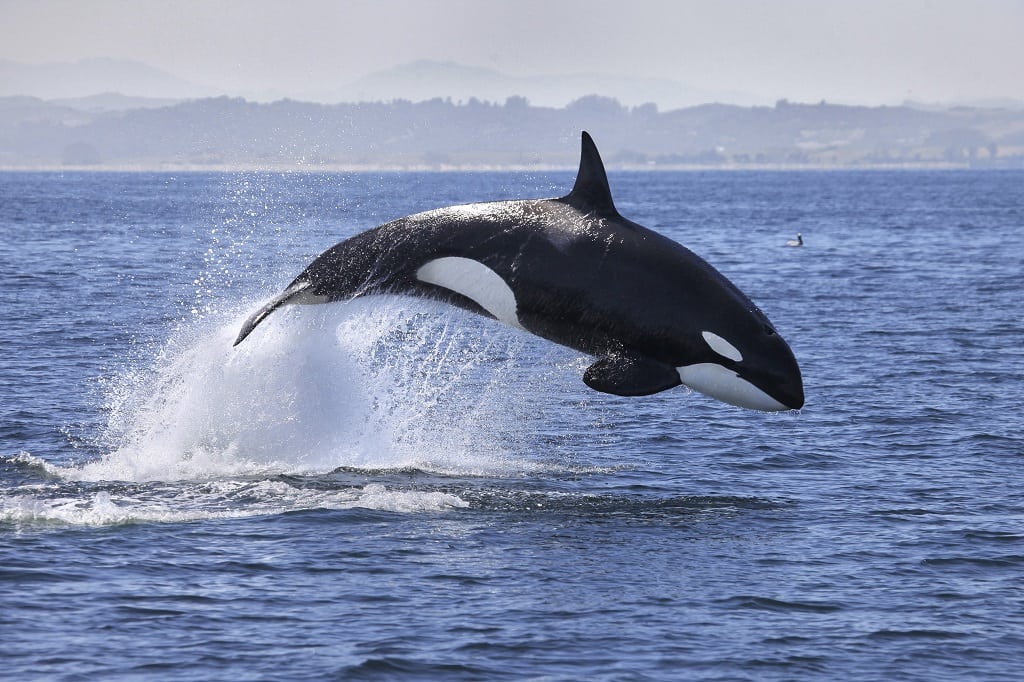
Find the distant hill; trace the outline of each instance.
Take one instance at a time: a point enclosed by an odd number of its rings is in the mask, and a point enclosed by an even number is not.
[[[533,106],[524,97],[511,97],[499,104],[473,99],[464,102],[442,99],[331,105],[285,100],[264,104],[226,97],[189,100],[169,105],[121,110],[69,106],[69,101],[54,102],[28,97],[0,98],[0,168],[220,168],[309,169],[332,168],[572,167],[577,162],[579,130],[592,131],[610,168],[716,167],[720,168],[925,166],[940,167],[1024,167],[1024,112],[999,109],[922,110],[910,107],[867,107],[779,102],[773,106],[747,107],[713,104],[663,111],[652,105],[626,106],[613,98],[589,95],[560,108]]]
[[[125,111],[133,109],[148,109],[164,107],[179,103],[180,99],[166,98],[128,96],[117,93],[103,93],[90,96],[49,100],[51,103],[85,112],[97,113],[102,112]]]
[[[136,97],[176,99],[194,98],[216,95],[217,91],[188,82],[166,72],[135,61],[98,58],[66,63],[29,64],[0,60],[0,96],[30,96],[46,99],[84,98],[103,93],[119,92]]]
[[[353,103],[386,101],[401,99],[417,102],[438,98],[466,102],[473,99],[500,104],[513,95],[525,97],[536,106],[561,107],[578,98],[596,92],[612,97],[629,106],[654,102],[664,109],[678,108],[713,101],[750,105],[768,103],[746,93],[697,90],[668,79],[624,77],[599,73],[532,76],[512,76],[493,69],[474,67],[448,62],[421,60],[370,74],[331,90],[304,94],[305,99],[323,103]],[[156,100],[181,100],[215,96],[225,94],[263,101],[281,98],[281,94],[228,92],[198,85],[142,63],[128,60],[89,59],[70,63],[26,64],[0,60],[0,96],[31,96],[51,100],[76,100],[95,97],[111,101],[110,93],[121,93],[122,97]],[[100,108],[125,109],[122,104],[111,106],[105,104]]]

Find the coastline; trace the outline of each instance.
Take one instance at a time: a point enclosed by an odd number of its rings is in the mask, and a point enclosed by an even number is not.
[[[492,172],[537,173],[571,172],[576,170],[575,166],[556,164],[439,164],[312,164],[300,163],[266,164],[246,163],[200,164],[166,162],[162,163],[63,165],[59,164],[0,164],[0,173],[225,173],[485,173]],[[967,171],[1024,170],[1024,158],[1014,158],[1005,163],[929,162],[911,162],[844,164],[738,164],[734,163],[712,164],[683,164],[617,165],[609,162],[606,169],[610,172],[742,172],[746,171],[767,172],[915,171]]]

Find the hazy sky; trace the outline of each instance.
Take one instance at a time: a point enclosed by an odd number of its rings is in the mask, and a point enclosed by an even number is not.
[[[1024,0],[353,0],[0,0],[0,59],[31,63],[71,61],[94,56],[139,60],[196,83],[233,91],[276,91],[293,97],[330,90],[368,73],[419,59],[429,59],[495,68],[511,75],[602,73],[667,78],[701,89],[742,91],[765,97],[869,104],[1024,96]]]

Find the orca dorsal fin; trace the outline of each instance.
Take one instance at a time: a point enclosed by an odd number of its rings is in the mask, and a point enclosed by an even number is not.
[[[617,215],[611,194],[604,165],[593,139],[587,132],[583,130],[580,164],[574,187],[562,200],[582,211]]]

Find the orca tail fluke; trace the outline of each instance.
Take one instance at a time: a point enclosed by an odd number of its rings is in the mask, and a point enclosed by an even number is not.
[[[283,292],[265,304],[245,321],[236,339],[232,345],[237,346],[267,317],[277,309],[287,304],[306,290],[311,284],[307,281],[294,283]]]

